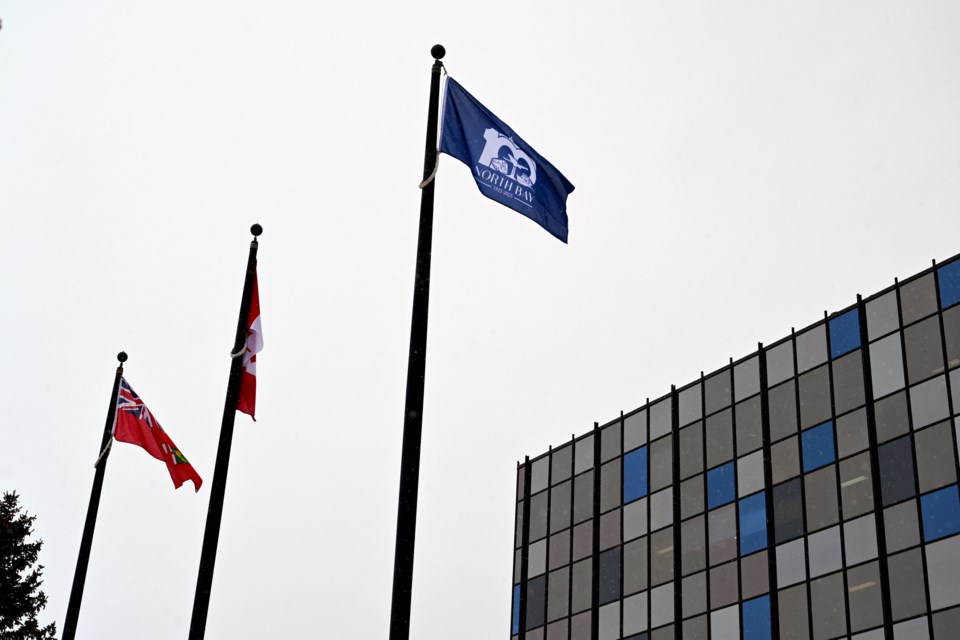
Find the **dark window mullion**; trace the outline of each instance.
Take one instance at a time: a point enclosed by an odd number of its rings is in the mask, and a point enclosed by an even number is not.
[[[762,343],[758,343],[758,348],[761,408],[761,426],[763,459],[765,504],[766,512],[768,568],[768,588],[770,607],[771,631],[771,638],[780,638],[778,578],[777,576],[775,526],[773,520],[774,506],[773,502],[772,457],[770,428],[769,405],[765,351]]]

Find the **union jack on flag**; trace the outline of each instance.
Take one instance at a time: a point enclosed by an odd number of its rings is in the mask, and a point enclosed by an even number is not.
[[[159,424],[140,398],[125,379],[121,378],[118,391],[117,408],[114,426],[114,436],[116,440],[137,445],[146,450],[150,455],[166,464],[176,488],[180,487],[186,480],[191,480],[198,491],[203,481]]]

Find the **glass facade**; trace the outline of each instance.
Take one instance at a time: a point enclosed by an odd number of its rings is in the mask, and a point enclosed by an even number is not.
[[[953,258],[853,305],[668,394],[518,466],[511,632],[512,640],[793,640],[960,639],[960,490],[958,486],[958,420],[960,412],[960,259]]]

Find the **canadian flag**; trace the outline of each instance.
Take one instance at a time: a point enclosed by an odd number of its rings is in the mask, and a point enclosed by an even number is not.
[[[248,316],[247,335],[245,349],[243,355],[243,366],[236,410],[249,414],[255,421],[256,383],[256,357],[263,347],[258,289],[258,280],[255,273]]]

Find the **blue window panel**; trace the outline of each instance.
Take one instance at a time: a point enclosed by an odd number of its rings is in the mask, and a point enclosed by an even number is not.
[[[771,616],[770,609],[769,595],[765,595],[744,602],[742,606],[743,640],[771,640],[772,636]]]
[[[513,586],[512,626],[511,635],[518,635],[520,628],[520,600],[521,586],[518,584]]]
[[[942,308],[946,308],[960,302],[960,260],[938,268],[938,275],[941,303]]]
[[[739,500],[740,540],[740,555],[744,556],[767,547],[766,508],[764,491]]]
[[[861,346],[858,311],[855,309],[833,318],[829,322],[829,326],[831,349],[831,357],[836,358]]]
[[[708,509],[713,509],[722,506],[731,502],[735,499],[735,476],[734,463],[730,462],[707,472]]]
[[[960,532],[960,497],[957,485],[953,485],[921,497],[922,517],[924,538],[925,542],[931,542]]]
[[[836,457],[834,439],[834,430],[832,421],[810,429],[801,434],[803,461],[803,469],[805,473],[827,465],[835,461]]]
[[[648,494],[648,450],[646,445],[623,456],[623,500],[624,504],[629,503],[643,497]]]

